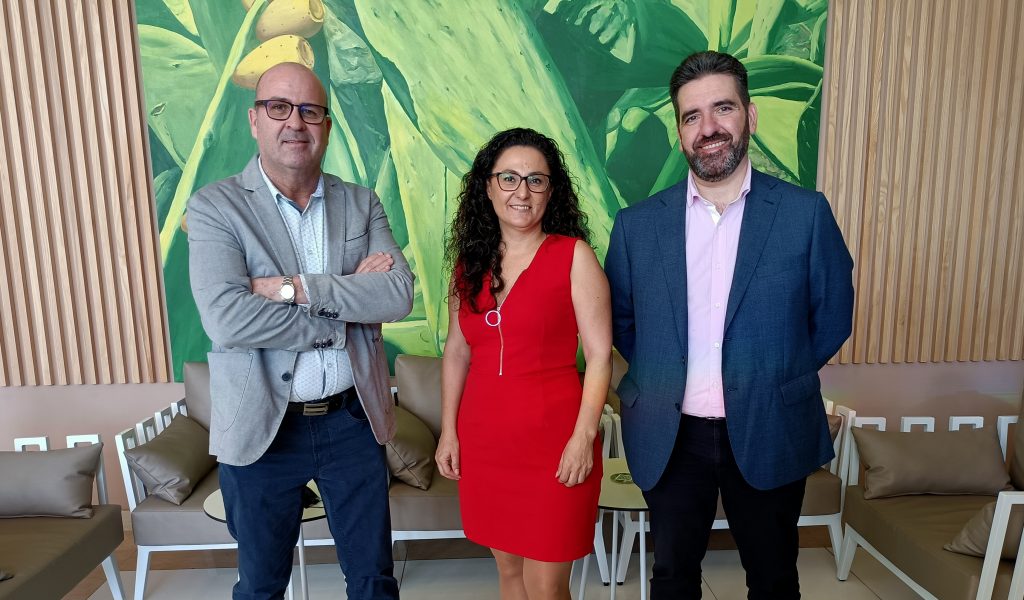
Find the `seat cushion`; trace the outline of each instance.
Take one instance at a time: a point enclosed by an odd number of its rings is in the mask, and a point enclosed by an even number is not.
[[[45,598],[62,598],[119,546],[124,539],[120,505],[100,505],[92,507],[92,518],[35,517],[0,520],[0,566],[14,577],[0,583],[0,599]]]
[[[459,530],[463,528],[460,513],[457,482],[448,479],[435,473],[428,490],[421,490],[396,480],[391,483],[389,492],[392,524],[392,528],[397,531],[428,531]]]
[[[149,496],[141,502],[131,514],[134,537],[136,544],[143,546],[188,545],[222,543],[231,543],[235,541],[228,532],[226,525],[207,516],[203,509],[203,503],[208,496],[219,488],[219,468],[214,468],[194,488],[192,493],[180,506],[154,496]]]
[[[952,496],[918,495],[865,500],[863,488],[852,486],[847,489],[844,516],[848,524],[870,544],[912,579],[933,594],[944,599],[973,600],[976,596],[983,560],[942,549],[982,507],[993,500],[990,496]],[[1007,598],[1013,565],[1008,561],[1001,561],[996,581],[994,598]]]

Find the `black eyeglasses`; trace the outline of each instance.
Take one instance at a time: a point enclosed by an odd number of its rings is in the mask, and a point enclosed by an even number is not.
[[[255,100],[255,106],[264,106],[267,116],[274,120],[281,121],[287,120],[291,115],[294,108],[298,108],[301,120],[308,124],[321,124],[327,116],[328,109],[326,107],[310,103],[294,104],[283,100],[273,99],[267,100]]]
[[[505,191],[516,191],[525,179],[528,188],[531,192],[540,193],[547,191],[550,186],[550,176],[542,173],[534,173],[523,176],[511,171],[503,171],[505,172],[493,173],[489,176],[496,178],[499,188]]]

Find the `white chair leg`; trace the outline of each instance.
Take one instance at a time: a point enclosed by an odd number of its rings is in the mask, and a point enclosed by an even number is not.
[[[300,527],[298,543],[298,549],[300,581],[300,591],[302,600],[308,600],[308,585],[306,569],[305,550],[305,540],[303,531],[300,522]]]
[[[594,551],[602,583],[606,585],[609,583],[608,562],[607,550],[605,546],[603,534],[603,520],[606,512],[602,508],[599,512],[598,520],[595,526],[594,547]]]
[[[589,567],[590,554],[587,554],[582,560],[581,572],[579,582],[579,587],[578,600],[585,600],[585,588]],[[574,571],[578,561],[574,561],[572,569]],[[572,576],[570,572],[570,581]]]
[[[640,555],[640,579],[641,591],[640,600],[647,600],[648,584],[647,574],[646,531],[645,513],[642,510],[639,514],[639,527],[640,545],[639,549]]]
[[[150,555],[151,551],[147,548],[142,547],[138,547],[137,558],[136,578],[135,583],[134,600],[143,600],[145,592]]]
[[[102,562],[102,566],[104,571],[114,600],[125,600],[125,595],[124,588],[119,569],[113,553]]]
[[[621,548],[619,554],[619,561],[616,570],[618,577],[618,583],[624,583],[625,578],[629,562],[639,529],[637,522],[633,520],[629,512],[623,511],[620,515],[623,515],[622,523],[623,531],[623,536]]]
[[[828,524],[828,529],[834,555],[837,566],[837,570],[839,568],[843,541],[840,518],[837,516],[833,521]]]
[[[618,563],[617,558],[617,549],[619,545],[618,535],[619,511],[613,511],[612,542],[611,540],[612,550],[611,560],[609,564],[611,571],[611,579],[610,600],[615,600],[617,587],[616,582],[618,578],[616,571],[616,567]]]
[[[856,534],[855,535],[847,524],[847,529],[843,541],[837,569],[837,578],[842,581],[847,580],[857,548],[857,543],[855,538]]]

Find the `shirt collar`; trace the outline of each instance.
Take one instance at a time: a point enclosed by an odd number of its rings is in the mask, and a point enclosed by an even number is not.
[[[258,161],[260,172],[273,198],[279,202],[284,201],[291,205],[298,210],[298,207],[293,200],[283,195],[270,179],[262,167],[261,157]],[[319,177],[317,187],[310,197],[310,202],[307,208],[316,200],[324,198],[324,179],[322,173]]]
[[[692,169],[688,172],[687,183],[687,207],[692,206],[694,202],[699,200],[703,203],[707,202],[700,194],[695,182]],[[752,169],[751,163],[748,156],[744,180],[739,194],[730,204],[730,205],[746,197],[750,193]]]

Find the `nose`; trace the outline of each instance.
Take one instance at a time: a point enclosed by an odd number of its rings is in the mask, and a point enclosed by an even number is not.
[[[520,180],[519,185],[513,193],[516,198],[524,199],[529,197],[532,193],[529,188],[529,187],[525,178]]]
[[[298,107],[293,107],[293,110],[285,122],[288,127],[292,129],[296,129],[300,130],[306,128],[307,124],[301,119],[300,112]]]
[[[720,131],[719,125],[714,115],[710,115],[705,118],[702,118],[700,124],[700,135],[705,138],[710,137]]]

